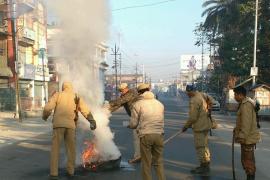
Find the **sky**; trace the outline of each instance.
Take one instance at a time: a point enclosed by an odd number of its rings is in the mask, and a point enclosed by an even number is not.
[[[108,55],[108,62],[111,66],[113,59],[111,48],[115,45],[120,46],[120,51],[122,55],[122,63],[123,73],[135,73],[136,62],[140,70],[145,69],[145,73],[151,76],[152,81],[163,80],[169,80],[176,79],[180,71],[180,56],[184,54],[201,54],[201,48],[194,45],[196,39],[193,32],[197,24],[202,22],[203,18],[201,16],[203,10],[202,6],[203,0],[173,0],[165,2],[166,0],[110,0],[111,15],[110,36],[108,43],[110,47]],[[150,6],[135,8],[130,8],[119,10],[117,9],[134,6],[138,6],[156,3],[164,2],[154,6]],[[110,67],[109,72],[114,71]]]

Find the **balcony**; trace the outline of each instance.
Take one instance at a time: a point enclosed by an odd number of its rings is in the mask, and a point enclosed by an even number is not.
[[[23,46],[27,47],[29,46],[33,46],[35,41],[35,32],[32,30],[27,28],[23,28],[23,29],[19,31],[18,36],[18,43]]]
[[[7,0],[0,0],[0,12],[7,11],[8,7],[7,4]]]
[[[0,37],[3,36],[1,37],[6,36],[8,35],[8,27],[6,26],[0,26]]]
[[[17,0],[17,4],[18,8],[16,8],[20,10],[18,13],[18,15],[22,15],[22,14],[30,12],[34,10],[36,5],[36,0]]]

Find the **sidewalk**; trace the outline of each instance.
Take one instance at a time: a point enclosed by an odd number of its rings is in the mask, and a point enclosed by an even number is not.
[[[19,141],[28,140],[40,135],[43,134],[47,133],[51,131],[51,124],[52,123],[43,121],[41,118],[26,118],[21,121],[23,122],[19,122],[19,119],[15,118],[13,118],[14,114],[11,112],[0,112],[0,148],[4,146],[11,145]]]

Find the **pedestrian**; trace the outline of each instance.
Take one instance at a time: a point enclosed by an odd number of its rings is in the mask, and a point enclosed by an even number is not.
[[[234,88],[234,95],[235,99],[239,104],[237,113],[236,126],[233,131],[234,135],[234,140],[235,142],[240,144],[241,146],[241,160],[243,168],[245,171],[247,176],[247,180],[254,180],[255,178],[255,174],[256,170],[255,161],[254,150],[256,146],[256,145],[260,140],[260,134],[258,129],[257,126],[256,114],[255,109],[255,103],[253,100],[246,96],[247,92],[245,88],[241,86],[237,86],[239,87]]]
[[[140,139],[140,143],[142,167],[142,174],[143,180],[152,180],[152,175],[151,170],[153,165],[156,171],[157,176],[159,180],[165,180],[164,170],[163,163],[163,153],[164,145],[163,141],[164,131],[164,108],[163,104],[159,101],[155,99],[155,95],[151,92],[150,93],[150,88],[149,84],[141,84],[138,88],[139,97],[137,101],[133,104],[133,108],[131,110],[131,118],[130,123],[128,127],[133,129],[137,129]]]
[[[51,152],[50,163],[50,179],[58,179],[58,168],[59,152],[62,140],[64,140],[66,148],[67,156],[67,175],[72,177],[74,174],[75,159],[76,155],[75,148],[75,143],[76,113],[76,109],[81,112],[84,117],[90,122],[90,127],[93,131],[96,127],[96,122],[93,117],[89,109],[83,99],[81,97],[76,103],[76,99],[79,97],[74,93],[72,85],[70,82],[64,82],[62,86],[62,92],[56,93],[51,97],[49,101],[45,106],[43,111],[43,115],[42,119],[46,121],[54,109],[53,120],[52,119],[53,127],[53,132]]]
[[[120,97],[115,100],[110,101],[109,104],[109,110],[112,112],[116,111],[118,109],[123,106],[125,109],[128,115],[131,116],[131,112],[132,104],[136,101],[138,97],[138,93],[136,89],[129,89],[128,85],[127,83],[123,83],[119,85],[118,90],[120,91],[121,95]],[[133,130],[133,140],[134,150],[134,154],[132,158],[127,161],[130,163],[136,163],[140,162],[141,159],[140,150],[139,138],[136,130]]]
[[[192,174],[208,174],[210,171],[210,153],[208,145],[208,133],[211,128],[211,121],[209,117],[208,109],[208,105],[205,98],[203,97],[202,93],[198,92],[195,87],[194,85],[187,85],[186,88],[186,92],[190,99],[189,106],[189,117],[187,121],[183,127],[182,132],[185,132],[188,128],[192,128],[194,137],[194,141],[197,157],[200,163],[200,166],[193,169],[191,171]]]

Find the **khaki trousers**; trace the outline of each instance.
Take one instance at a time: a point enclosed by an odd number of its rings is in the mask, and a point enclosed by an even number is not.
[[[194,141],[197,157],[200,163],[206,163],[210,162],[210,152],[208,146],[208,131],[205,131],[201,132],[194,132]]]
[[[133,138],[134,152],[134,158],[141,157],[140,148],[140,138],[139,137],[136,129],[134,129],[133,132]]]
[[[53,130],[52,145],[51,149],[50,166],[50,175],[57,176],[58,176],[59,153],[61,144],[61,143],[64,139],[65,146],[66,148],[67,158],[67,172],[70,174],[74,174],[75,158],[76,158],[75,147],[75,131],[74,129],[64,128],[54,128]]]
[[[142,174],[143,180],[152,180],[152,174],[151,170],[153,165],[155,169],[158,179],[159,180],[165,180],[164,170],[163,163],[163,150],[164,146],[163,141],[163,135],[157,134],[147,134],[140,138],[141,162],[142,162]]]
[[[245,145],[247,144],[241,144],[241,159],[242,165],[244,169],[245,170],[247,175],[255,175],[256,169],[255,163],[255,159],[254,152],[255,144]]]

